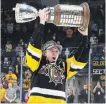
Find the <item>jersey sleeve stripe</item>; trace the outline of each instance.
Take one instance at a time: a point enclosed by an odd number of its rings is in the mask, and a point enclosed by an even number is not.
[[[38,57],[36,58],[41,58],[42,54],[41,50],[37,50],[39,49],[33,47],[33,49],[31,45],[29,45],[29,48],[28,46],[27,51],[31,53],[32,55]]]
[[[80,62],[76,60],[74,56],[72,58],[72,62],[69,64],[71,64],[71,68],[78,69],[82,69],[87,63]]]
[[[34,71],[33,72],[38,69],[40,61],[36,61],[33,57],[32,59],[32,55],[31,57],[26,51],[26,62],[27,66],[31,69],[30,70]]]

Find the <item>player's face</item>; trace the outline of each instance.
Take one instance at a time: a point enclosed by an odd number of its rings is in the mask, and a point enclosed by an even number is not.
[[[48,61],[51,62],[56,62],[57,59],[59,55],[59,49],[57,47],[54,47],[50,48],[45,51],[45,55],[46,55]]]

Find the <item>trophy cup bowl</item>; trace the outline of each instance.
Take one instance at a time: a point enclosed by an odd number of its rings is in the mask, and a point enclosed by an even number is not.
[[[38,15],[38,13],[37,9],[31,6],[25,4],[21,4],[17,3],[15,8],[12,9],[15,11],[15,19],[17,23],[23,23],[35,20]]]
[[[79,28],[83,30],[89,23],[90,17],[90,11],[88,3],[85,2],[79,5],[72,5],[60,4],[56,5],[53,7],[49,7],[50,13],[49,12],[49,17],[47,21],[47,23],[52,23],[56,25],[57,26],[62,26],[77,27],[81,27]],[[17,23],[23,23],[35,20],[38,15],[39,17],[38,13],[39,14],[36,8],[33,7],[25,4],[21,4],[17,3],[15,8],[12,9],[15,11],[15,18]]]

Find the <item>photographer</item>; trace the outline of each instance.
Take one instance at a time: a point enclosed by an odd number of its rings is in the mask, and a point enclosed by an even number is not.
[[[97,84],[94,88],[93,90],[94,96],[94,102],[97,103],[103,103],[103,98],[104,90],[100,84],[100,82],[97,82]]]

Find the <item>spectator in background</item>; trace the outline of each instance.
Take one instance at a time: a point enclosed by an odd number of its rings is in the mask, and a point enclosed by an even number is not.
[[[104,28],[105,26],[104,27],[105,19],[105,14],[104,9],[102,4],[99,4],[97,9],[96,12],[96,16],[99,28]]]
[[[28,91],[28,90],[30,87],[31,82],[30,77],[31,76],[27,75],[24,80],[23,85],[23,89],[27,91]]]
[[[66,38],[63,38],[62,42],[61,40],[60,43],[64,48],[69,47],[76,47],[77,46],[78,48],[78,45],[80,42],[82,38],[82,36],[80,35],[76,35],[78,34],[74,32],[74,29],[76,28],[66,27],[68,28],[64,28],[65,34],[63,35],[66,35]]]
[[[21,44],[17,44],[19,45],[15,48],[16,54],[18,56],[20,56],[21,52],[22,50],[23,52],[23,46],[22,48]]]
[[[16,102],[20,102],[20,87],[18,85],[17,81],[15,81],[14,80],[13,87],[16,91],[16,99],[15,100]]]
[[[24,50],[24,45],[25,45],[23,40],[22,37],[19,41],[19,43],[23,48]]]
[[[88,103],[88,85],[85,84],[83,87],[83,88],[80,92],[80,99],[79,97],[80,103]]]
[[[24,99],[26,104],[27,104],[29,98],[30,90],[29,88],[27,93],[26,91],[25,98],[26,99]]]
[[[4,59],[3,66],[5,67],[6,66],[10,66],[10,60],[9,62],[8,57],[5,57]]]
[[[25,67],[27,67],[26,60],[26,56],[24,56],[23,59],[23,67],[26,69]],[[25,70],[24,69],[24,71],[25,71]]]
[[[98,26],[96,22],[94,20],[92,23],[92,31],[97,38],[98,38]]]
[[[6,30],[6,25],[5,21],[0,21],[2,22],[1,29],[2,34],[3,32],[6,33],[7,29]]]
[[[8,42],[7,40],[7,45],[6,43],[5,48],[6,52],[11,52],[12,50],[12,45],[9,40]]]
[[[11,21],[11,18],[9,12],[8,14],[6,10],[5,12],[5,17],[6,15],[5,20],[6,22]]]
[[[16,60],[17,63],[21,64],[21,60],[19,56],[18,56]]]
[[[17,76],[11,71],[13,70],[9,70],[8,72],[9,73],[5,75],[7,76],[5,76],[9,83],[15,83],[13,82],[17,80]]]
[[[20,74],[21,66],[21,62],[20,57],[17,57],[16,61],[14,65],[15,69],[14,71],[16,75],[18,78],[19,80],[20,78],[21,72]]]
[[[16,25],[15,23],[15,31],[18,32],[21,30],[21,25],[17,23]]]
[[[8,103],[15,103],[16,95],[16,90],[13,88],[12,83],[8,83],[8,89],[6,89],[5,98],[6,99],[5,102]]]
[[[8,87],[8,81],[4,75],[2,78],[2,82],[1,80],[3,87],[3,88],[7,89]]]
[[[13,33],[14,25],[11,21],[8,21],[7,26],[7,32],[11,35]],[[11,37],[11,36],[10,35],[10,37]]]
[[[21,24],[16,24],[18,23],[15,24],[14,33],[12,37],[12,41],[13,40],[15,44],[18,44],[21,36],[22,36],[21,28]]]
[[[23,89],[22,98],[25,103],[26,101],[26,100],[25,96],[29,89],[31,84],[31,80],[29,76],[30,75],[27,75],[24,80],[23,83]],[[28,97],[28,96],[27,95],[27,97]],[[27,100],[28,100],[28,99],[27,98]]]
[[[94,96],[94,102],[97,103],[103,103],[104,99],[104,95],[103,97],[104,93],[104,90],[100,84],[100,82],[97,82],[97,84],[94,88],[93,90]]]
[[[75,98],[73,94],[73,91],[70,87],[68,90],[68,94],[67,103],[74,103],[74,98]]]
[[[102,87],[104,90],[105,92],[105,88],[106,86],[105,81],[103,81],[101,82],[102,86]],[[105,100],[106,96],[104,91],[103,98],[103,103],[105,103]]]
[[[7,73],[9,69],[10,63],[9,59],[7,58],[9,57],[5,57],[4,60],[3,64],[3,68],[2,72]]]
[[[28,45],[29,44],[25,43],[25,49],[27,49]]]
[[[25,77],[29,76],[30,79],[31,77],[31,70],[30,72],[29,67],[25,72]]]
[[[57,41],[57,44],[60,45],[60,41]]]
[[[0,81],[0,102],[3,103],[5,102],[5,93],[6,91],[4,87],[3,89],[3,85]]]
[[[55,42],[56,40],[56,34],[53,34],[52,40],[53,39]]]
[[[96,13],[98,14],[96,14],[98,18],[99,19],[103,21],[105,17],[104,9],[102,4],[101,3],[98,7]]]
[[[104,28],[99,28],[99,41],[97,42],[101,43],[105,43],[105,30],[102,29]],[[105,27],[105,26],[104,25],[104,27]]]
[[[90,43],[91,45],[98,44],[98,38],[96,37],[94,33],[92,33],[92,36],[90,38]]]
[[[25,55],[26,50],[28,46],[28,44],[26,42],[24,45],[24,49],[23,50]]]

